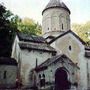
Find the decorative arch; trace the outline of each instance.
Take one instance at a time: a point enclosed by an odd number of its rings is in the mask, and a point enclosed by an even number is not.
[[[52,31],[57,31],[58,30],[58,27],[57,27],[58,25],[57,24],[59,24],[59,17],[58,17],[58,12],[57,11],[53,11],[51,16],[51,28],[52,28]],[[57,23],[58,22],[58,23]]]
[[[69,73],[67,69],[65,67],[61,67],[57,69],[56,68],[55,77],[55,90],[61,90],[59,89],[63,90],[70,89],[71,85],[70,81],[69,83],[69,79],[68,76],[69,78]]]
[[[65,26],[65,21],[64,23],[65,19],[65,15],[64,14],[60,14],[59,17],[59,22],[60,30],[64,30]]]

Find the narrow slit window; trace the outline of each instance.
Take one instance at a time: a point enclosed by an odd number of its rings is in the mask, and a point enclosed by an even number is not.
[[[41,79],[41,74],[39,74],[39,78]]]
[[[63,23],[62,25],[62,31],[63,29]]]
[[[69,50],[71,51],[71,46],[69,46]]]
[[[48,29],[49,31],[49,26]]]
[[[45,78],[45,74],[43,74],[43,78]]]
[[[3,78],[6,79],[6,75],[7,71],[4,71],[4,73]]]

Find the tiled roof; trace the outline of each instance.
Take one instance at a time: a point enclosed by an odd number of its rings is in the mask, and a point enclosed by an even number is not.
[[[0,57],[0,65],[8,65],[17,66],[17,61],[15,59],[6,57]]]
[[[31,43],[33,44],[29,43],[19,43],[21,49],[36,50],[43,51],[52,52],[56,52],[54,48],[53,48],[49,45],[45,44],[41,44]]]
[[[18,32],[20,33],[17,33],[18,36],[21,41],[26,41],[35,42],[38,43],[36,42],[41,43],[45,43],[46,41],[43,37],[35,35],[31,35],[22,33]]]
[[[50,1],[42,12],[43,15],[44,11],[48,10],[46,9],[55,8],[62,8],[66,10],[70,13],[70,11],[68,7],[62,2],[59,1],[61,0],[50,0]]]

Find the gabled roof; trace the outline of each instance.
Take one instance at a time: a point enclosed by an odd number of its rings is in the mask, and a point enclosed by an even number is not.
[[[46,41],[43,37],[35,35],[26,34],[19,32],[17,34],[19,38],[20,41],[25,41],[37,43],[46,43]]]
[[[66,56],[67,55],[61,54],[59,55],[58,55],[48,59],[37,67],[35,70],[37,71],[41,70],[39,71],[43,70],[47,69],[47,68],[50,64],[55,63],[59,61],[63,62],[66,58],[67,59],[69,60],[69,64],[70,64],[78,68],[79,70],[79,68],[76,64],[72,62],[73,61]]]
[[[44,39],[54,39],[56,37],[52,36],[49,36]]]
[[[8,65],[13,66],[17,66],[17,62],[14,58],[4,57],[0,57],[0,65]]]
[[[50,1],[42,12],[43,15],[44,11],[48,10],[46,9],[57,8],[62,8],[66,10],[70,13],[70,11],[68,7],[62,2],[59,0],[50,0]]]
[[[62,37],[65,35],[67,35],[69,33],[73,34],[84,46],[86,44],[81,38],[72,31],[70,30],[68,30],[68,31],[58,36],[49,42],[49,44],[53,43],[53,42]]]

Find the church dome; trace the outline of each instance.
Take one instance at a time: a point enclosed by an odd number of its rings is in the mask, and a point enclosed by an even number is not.
[[[70,13],[70,11],[68,7],[62,2],[59,0],[50,0],[50,1],[42,12],[43,15],[44,11],[48,10],[46,9],[57,8],[62,8],[66,10]]]

